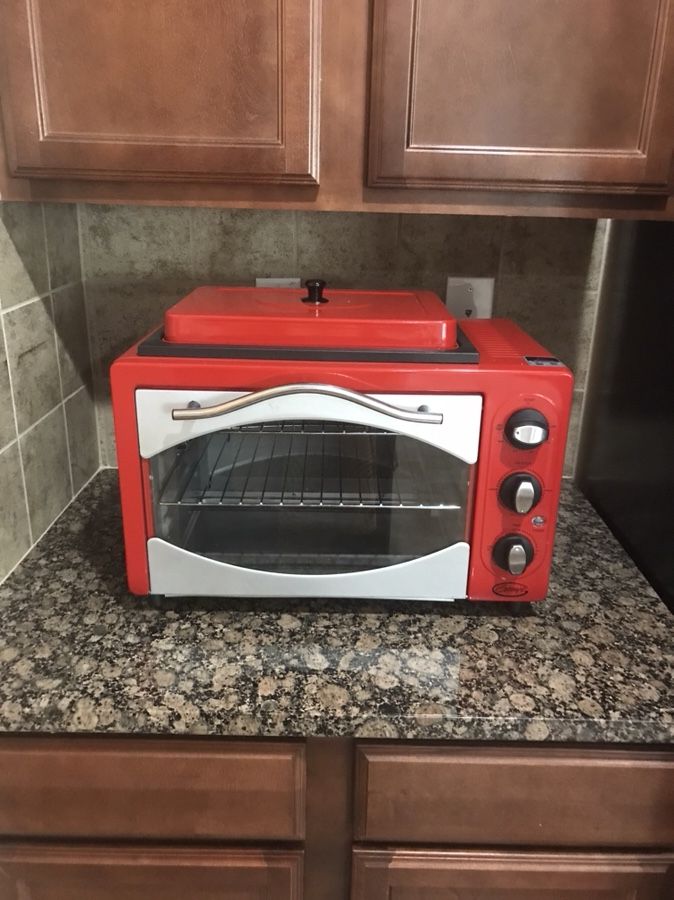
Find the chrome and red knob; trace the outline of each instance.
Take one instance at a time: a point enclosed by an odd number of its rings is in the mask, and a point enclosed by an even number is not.
[[[549,433],[549,424],[544,415],[535,409],[527,408],[518,410],[510,415],[505,425],[505,435],[510,444],[519,449],[532,449],[539,446],[547,440]]]
[[[516,472],[507,476],[500,485],[498,496],[502,505],[508,509],[522,516],[532,510],[540,501],[542,494],[542,488],[538,479],[532,474],[525,472]]]
[[[521,575],[532,562],[534,555],[534,549],[530,540],[523,535],[515,534],[508,534],[496,541],[492,553],[493,560],[497,566],[512,575]]]

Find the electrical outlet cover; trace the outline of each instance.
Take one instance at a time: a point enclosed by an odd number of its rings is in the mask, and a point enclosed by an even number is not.
[[[272,277],[261,277],[255,279],[255,287],[265,287],[270,288],[274,287],[279,288],[301,288],[301,279],[292,277],[280,277],[276,278]]]
[[[457,318],[492,318],[493,301],[495,278],[473,278],[447,277],[446,304],[450,312]]]

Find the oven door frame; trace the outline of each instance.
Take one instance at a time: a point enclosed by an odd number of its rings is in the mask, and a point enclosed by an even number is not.
[[[136,389],[135,400],[140,455],[146,460],[171,447],[224,429],[273,421],[315,419],[352,423],[392,431],[430,444],[473,466],[473,489],[479,452],[483,397],[479,394],[358,393],[328,384],[289,384],[261,391]],[[448,600],[466,598],[471,545],[465,540],[417,558],[377,569],[330,574],[289,574],[250,569],[202,556],[152,535],[146,543],[151,593],[169,596],[338,597],[355,598]],[[470,505],[466,513],[466,534],[470,534]]]

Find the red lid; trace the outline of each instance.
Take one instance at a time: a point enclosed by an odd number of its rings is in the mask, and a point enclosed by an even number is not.
[[[456,347],[456,322],[438,296],[428,291],[364,291],[324,289],[325,303],[304,303],[307,289],[231,287],[208,286],[196,289],[168,310],[164,319],[164,338],[171,343],[326,348],[395,348],[441,350]]]

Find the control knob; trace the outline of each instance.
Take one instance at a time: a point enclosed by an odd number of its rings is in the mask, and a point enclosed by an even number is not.
[[[532,542],[522,535],[510,534],[499,539],[495,544],[493,550],[493,559],[497,566],[515,576],[521,575],[533,560],[534,552]]]
[[[527,408],[516,411],[508,419],[505,426],[505,435],[508,441],[515,447],[519,449],[532,449],[539,446],[548,438],[549,430],[548,422],[543,414],[534,409]]]
[[[499,491],[499,500],[505,507],[518,514],[523,515],[532,510],[539,503],[542,493],[541,484],[534,475],[524,472],[517,472],[506,477],[501,484]]]

